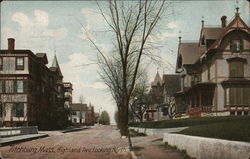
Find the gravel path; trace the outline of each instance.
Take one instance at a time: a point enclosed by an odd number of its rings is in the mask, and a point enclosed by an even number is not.
[[[163,140],[158,140],[163,136],[150,136],[146,137],[138,137],[132,138],[133,144],[133,146],[136,146],[142,148],[142,149],[138,151],[138,159],[186,159],[181,153],[176,150],[170,148],[165,146],[164,145],[162,141]]]

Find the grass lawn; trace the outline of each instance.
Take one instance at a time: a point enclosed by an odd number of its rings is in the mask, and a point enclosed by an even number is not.
[[[195,118],[177,119],[170,120],[156,121],[152,121],[140,123],[131,123],[128,125],[134,127],[153,128],[169,128],[191,126],[201,125],[205,125],[215,123],[221,123],[238,121],[242,121],[242,122],[246,121],[250,122],[250,116],[225,116],[221,117],[199,117]]]
[[[183,134],[197,136],[216,138],[223,139],[239,141],[243,141],[250,142],[250,116],[225,116],[223,117],[204,117],[196,118],[178,119],[161,121],[157,121],[153,122],[153,121],[141,123],[131,123],[130,126],[150,128],[164,128],[183,127],[185,126],[190,127],[178,133]]]
[[[204,125],[200,125],[192,126],[177,133],[182,134],[196,136],[208,137],[222,139],[232,140],[239,141],[243,141],[250,142],[250,121],[245,120],[241,120],[239,121],[223,122],[217,123],[213,123]]]

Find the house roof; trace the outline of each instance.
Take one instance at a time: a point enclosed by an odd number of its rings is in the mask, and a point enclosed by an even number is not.
[[[165,74],[164,76],[163,74],[163,78],[164,86],[166,91],[166,95],[169,96],[174,96],[175,93],[181,90],[181,79],[180,75],[172,74]]]
[[[75,103],[74,103],[70,105],[70,108],[74,111],[86,111],[87,109],[87,104]]]
[[[202,47],[199,47],[198,43],[184,43],[180,42],[179,44],[177,61],[176,68],[176,73],[179,67],[180,69],[180,63],[183,67],[183,65],[188,64],[192,64],[199,63],[201,57],[205,57],[204,55],[209,53],[218,48],[220,45],[223,39],[226,35],[232,31],[239,30],[245,31],[249,35],[250,30],[249,28],[239,15],[238,11],[238,9],[234,18],[227,26],[219,28],[220,27],[202,27],[200,36],[201,34],[200,40],[203,35],[204,35],[205,39],[212,39],[216,41],[204,52],[202,52]]]
[[[36,53],[36,55],[37,57],[42,59],[45,64],[48,64],[48,61],[46,53]]]
[[[51,71],[58,71],[59,76],[63,77],[59,64],[57,58],[55,54],[52,64],[52,66],[50,68]]]
[[[157,86],[158,82],[161,86],[162,82],[162,80],[160,76],[158,70],[157,73],[155,77],[153,82],[150,84],[153,86]]]
[[[218,39],[222,32],[223,32],[224,28],[220,27],[221,28],[217,27],[214,28],[210,27],[203,27],[202,30],[202,35],[204,35],[206,39]]]
[[[183,57],[182,58],[182,65],[187,64],[193,64],[199,57],[199,52],[198,52],[199,50],[198,43],[180,43],[179,46],[179,56]]]
[[[29,54],[34,55],[34,53],[30,50],[11,50],[13,51],[7,50],[0,50],[0,54],[10,54],[8,53],[15,54]]]

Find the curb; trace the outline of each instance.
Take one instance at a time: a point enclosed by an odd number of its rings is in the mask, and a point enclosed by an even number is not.
[[[79,131],[87,129],[89,129],[89,127],[85,127],[87,128],[78,128],[67,130],[60,131],[63,133],[67,133],[72,132]]]

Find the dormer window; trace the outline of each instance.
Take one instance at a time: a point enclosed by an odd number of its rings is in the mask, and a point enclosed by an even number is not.
[[[232,40],[230,46],[230,50],[233,52],[239,52],[243,50],[243,41],[239,39],[235,40]]]

